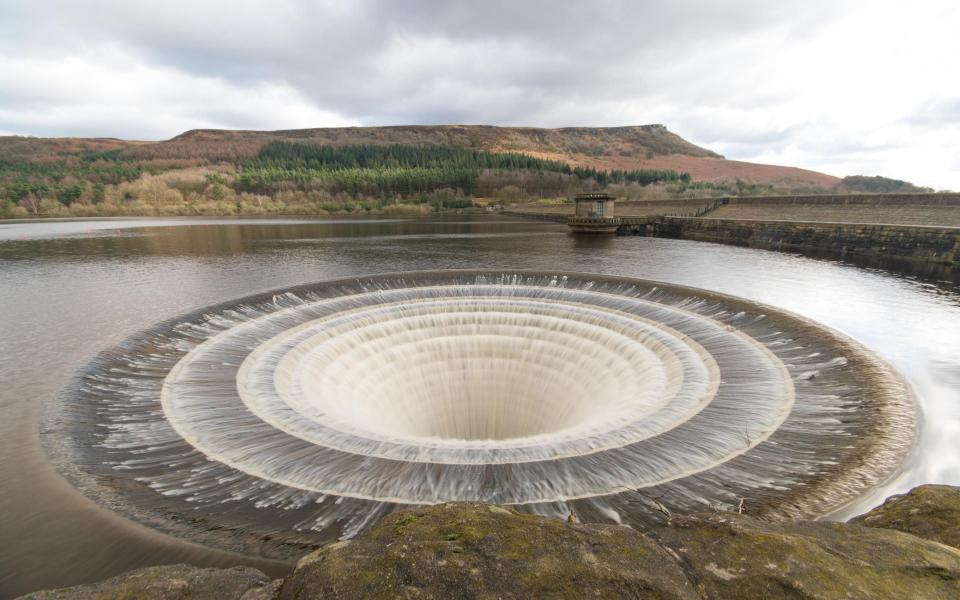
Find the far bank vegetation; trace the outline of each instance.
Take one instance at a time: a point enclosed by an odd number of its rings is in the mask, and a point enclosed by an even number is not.
[[[773,193],[773,187],[740,182],[718,183],[693,182],[687,173],[663,170],[625,170],[603,171],[513,152],[493,152],[439,145],[358,145],[336,146],[279,141],[264,144],[254,152],[207,158],[150,157],[125,149],[71,149],[54,153],[40,150],[0,157],[0,218],[37,217],[310,215],[355,214],[420,215],[479,206],[525,202],[564,202],[578,192],[605,189],[631,200]]]

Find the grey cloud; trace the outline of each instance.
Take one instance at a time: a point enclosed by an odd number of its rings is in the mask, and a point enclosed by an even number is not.
[[[499,0],[482,4],[466,1],[361,2],[338,4],[349,8],[325,9],[323,3],[276,0],[264,11],[260,2],[167,2],[162,4],[95,0],[88,2],[15,2],[7,18],[8,48],[45,36],[52,45],[85,46],[91,40],[108,40],[132,49],[154,64],[170,66],[199,76],[222,77],[241,84],[262,81],[284,81],[308,93],[321,107],[343,113],[419,122],[435,120],[432,81],[443,80],[450,90],[470,91],[475,86],[512,87],[528,96],[540,92],[560,99],[588,91],[609,98],[638,92],[646,72],[670,68],[670,64],[652,64],[646,57],[658,48],[676,55],[686,47],[701,47],[735,32],[740,36],[773,23],[796,22],[796,18],[777,3],[739,0],[725,3],[680,2],[510,2]],[[443,56],[409,56],[408,78],[395,80],[382,67],[403,50],[405,41],[412,45],[433,42],[442,48],[467,51],[457,62],[443,66]],[[499,111],[477,106],[448,113],[471,121]],[[413,99],[405,110],[383,110],[385,101],[400,96]],[[528,118],[520,102],[518,118]],[[539,112],[536,104],[526,109],[527,113]]]

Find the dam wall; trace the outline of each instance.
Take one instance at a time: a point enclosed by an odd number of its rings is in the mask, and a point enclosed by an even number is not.
[[[859,258],[878,266],[896,266],[901,263],[935,269],[938,275],[960,273],[960,193],[917,193],[913,194],[850,194],[707,198],[674,200],[617,202],[618,234],[686,239],[793,252],[819,257]],[[550,205],[548,211],[541,206],[527,205],[504,212],[563,223],[572,212],[572,205]]]
[[[655,236],[713,242],[758,248],[798,252],[803,254],[874,257],[924,263],[931,263],[960,268],[960,227],[939,227],[931,226],[772,220],[727,219],[708,217],[668,217],[659,217],[647,233]]]
[[[947,226],[960,227],[960,193],[914,193],[910,194],[850,194],[732,197],[645,200],[617,200],[616,214],[621,217],[666,216],[707,216],[734,219],[802,221]],[[538,218],[561,221],[563,216],[573,216],[573,203],[548,204],[528,203],[510,206],[503,212]]]

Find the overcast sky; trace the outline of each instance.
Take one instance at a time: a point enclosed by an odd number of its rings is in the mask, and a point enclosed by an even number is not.
[[[770,0],[559,1],[396,1],[218,0],[214,1],[0,0],[0,133],[45,136],[107,136],[138,139],[165,139],[192,128],[276,129],[318,126],[457,123],[559,127],[661,123],[689,140],[736,159],[800,166],[838,175],[881,174],[939,188],[960,189],[960,0],[774,2]]]

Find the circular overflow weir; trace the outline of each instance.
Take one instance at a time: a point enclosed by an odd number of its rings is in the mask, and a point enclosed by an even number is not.
[[[150,526],[219,547],[281,558],[300,556],[304,548],[362,531],[385,513],[408,506],[454,501],[492,502],[539,514],[639,525],[679,512],[737,508],[761,518],[819,517],[835,511],[893,475],[913,444],[917,411],[909,386],[889,366],[848,337],[790,313],[739,298],[659,282],[588,274],[487,271],[435,271],[377,275],[300,286],[213,306],[165,322],[98,356],[70,385],[48,415],[46,443],[53,460],[77,487],[103,504]]]

